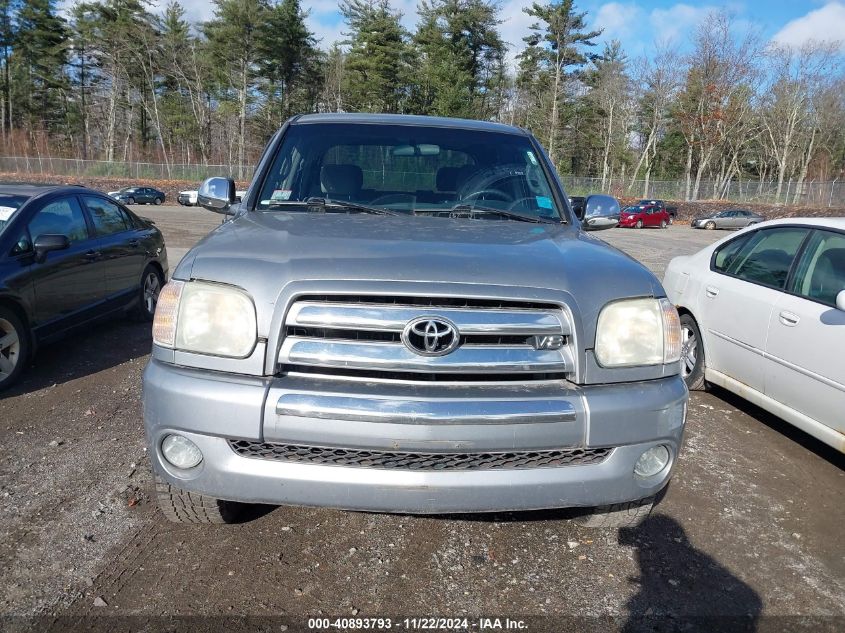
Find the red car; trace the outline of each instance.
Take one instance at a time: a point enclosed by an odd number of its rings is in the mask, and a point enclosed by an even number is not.
[[[670,223],[670,217],[667,211],[655,205],[634,205],[626,208],[621,212],[619,226],[631,228],[655,227],[666,228]]]

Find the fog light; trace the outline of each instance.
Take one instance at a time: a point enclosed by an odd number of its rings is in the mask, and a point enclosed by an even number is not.
[[[646,450],[639,458],[634,467],[634,473],[639,476],[644,477],[650,477],[656,475],[666,467],[670,459],[670,453],[667,447],[663,445],[659,445]]]
[[[175,467],[182,469],[187,469],[197,466],[202,460],[202,454],[199,448],[191,441],[185,437],[180,435],[168,435],[163,440],[161,446],[162,452],[166,460]]]

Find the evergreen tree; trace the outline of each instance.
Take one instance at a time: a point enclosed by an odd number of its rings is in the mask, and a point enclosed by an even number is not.
[[[74,96],[69,104],[69,130],[75,130],[79,137],[78,145],[83,159],[87,159],[89,155],[90,136],[89,123],[89,90],[92,79],[92,70],[95,63],[94,52],[94,33],[96,26],[96,12],[90,3],[80,3],[73,6],[70,13],[71,19],[69,26],[68,64],[71,71],[69,77],[71,92]]]
[[[548,92],[549,112],[542,128],[547,142],[547,149],[553,161],[558,161],[558,144],[560,132],[563,128],[562,121],[562,107],[565,96],[564,91],[569,74],[567,68],[585,65],[589,58],[581,49],[595,45],[593,41],[602,31],[586,31],[586,13],[575,12],[574,0],[558,0],[544,5],[534,2],[532,6],[524,9],[525,13],[539,20],[530,27],[533,33],[524,39],[527,45],[526,49],[520,56],[520,81],[523,86],[531,86],[536,92],[537,86],[542,87],[543,92]]]
[[[29,0],[20,7],[17,18],[14,52],[11,61],[15,80],[12,88],[13,98],[17,106],[16,116],[26,127],[31,136],[41,128],[53,132],[63,129],[65,120],[64,93],[67,85],[64,67],[67,62],[67,26],[65,20],[57,14],[55,0]]]
[[[493,97],[502,80],[505,45],[499,34],[498,5],[484,0],[423,0],[419,8],[420,22],[414,40],[418,57],[419,73],[415,73],[414,107],[419,113],[470,118],[490,118],[498,109]]]
[[[190,155],[190,148],[196,144],[201,131],[197,125],[197,120],[192,111],[192,104],[186,85],[187,80],[184,59],[194,47],[189,25],[185,18],[185,11],[179,3],[174,1],[168,4],[160,23],[160,35],[159,56],[156,61],[159,78],[158,85],[161,95],[162,126],[166,132],[171,147],[175,145],[181,148],[187,159]]]
[[[230,93],[237,105],[238,127],[236,137],[238,170],[237,177],[242,179],[245,175],[248,111],[253,99],[261,60],[261,44],[263,36],[263,29],[269,15],[269,6],[267,0],[215,0],[215,18],[203,24],[203,31],[207,39],[209,55],[217,61],[217,80],[224,93]]]
[[[388,0],[344,0],[339,6],[349,28],[348,39],[349,50],[345,62],[344,85],[345,100],[349,108],[356,111],[383,112],[401,112],[403,100],[407,92],[408,55],[407,34],[400,22],[401,15],[391,9]]]
[[[316,40],[305,24],[307,14],[301,9],[299,0],[283,0],[269,9],[268,17],[259,42],[261,73],[265,81],[264,95],[267,100],[265,107],[271,128],[276,128],[298,108],[302,108],[304,104],[297,104],[294,99],[298,83],[303,76],[312,66],[317,54],[315,49]]]

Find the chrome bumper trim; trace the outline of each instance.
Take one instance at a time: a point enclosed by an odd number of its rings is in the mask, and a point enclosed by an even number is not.
[[[306,338],[290,336],[285,338],[278,356],[278,363],[285,365],[299,365],[366,370],[421,372],[462,373],[568,372],[575,370],[569,347],[554,350],[536,350],[530,346],[498,345],[464,345],[446,356],[428,357],[416,354],[400,343],[351,341]]]
[[[393,398],[379,398],[317,394],[287,393],[278,398],[276,409],[277,415],[322,419],[368,422],[387,422],[401,424],[453,423],[458,424],[509,424],[576,421],[576,411],[572,404],[563,398],[525,399],[482,399],[476,400],[464,398],[446,399],[435,398],[400,400]]]
[[[286,325],[296,327],[314,327],[330,329],[401,332],[409,321],[427,315],[444,318],[455,324],[462,334],[471,335],[485,334],[506,335],[536,335],[571,334],[571,327],[563,312],[512,309],[452,308],[371,304],[354,305],[303,301],[295,304],[286,318]]]

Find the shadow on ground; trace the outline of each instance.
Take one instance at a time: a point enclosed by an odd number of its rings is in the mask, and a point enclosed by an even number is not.
[[[841,469],[845,470],[845,453],[840,452],[806,433],[800,429],[731,392],[716,386],[711,386],[710,393],[721,400],[757,421],[767,426]]]
[[[670,630],[755,631],[763,606],[761,597],[748,585],[735,576],[723,565],[691,544],[682,526],[672,518],[661,514],[653,514],[636,526],[619,530],[618,541],[620,545],[634,547],[640,575],[628,580],[638,586],[638,590],[626,603],[629,615],[621,630],[627,633]]]
[[[152,344],[151,323],[137,323],[122,318],[93,325],[90,329],[77,332],[55,343],[41,347],[30,361],[18,383],[0,394],[0,400],[28,393],[88,376],[149,354]]]

